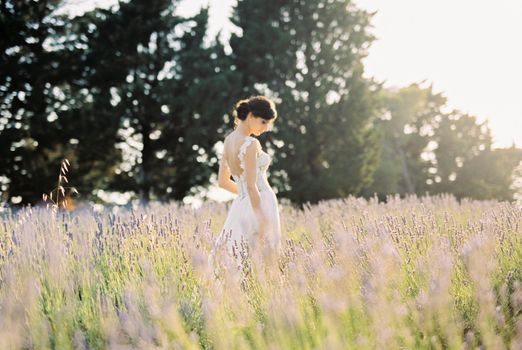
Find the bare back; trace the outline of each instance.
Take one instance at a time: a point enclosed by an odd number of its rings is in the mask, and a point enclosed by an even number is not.
[[[243,171],[240,165],[239,153],[241,145],[245,142],[245,136],[240,134],[239,132],[233,131],[225,138],[224,145],[224,151],[223,156],[233,176],[240,176]]]

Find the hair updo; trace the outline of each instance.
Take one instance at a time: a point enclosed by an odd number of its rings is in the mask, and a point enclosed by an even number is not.
[[[256,117],[262,118],[266,120],[271,120],[277,118],[277,113],[274,102],[268,98],[264,96],[252,96],[250,98],[238,101],[235,105],[234,110],[235,123],[236,125],[240,122],[238,120],[246,121],[247,115],[251,112],[255,118]]]

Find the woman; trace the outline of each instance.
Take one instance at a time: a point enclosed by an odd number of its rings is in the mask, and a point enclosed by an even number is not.
[[[234,111],[236,128],[225,138],[223,155],[220,161],[218,179],[220,187],[237,194],[231,205],[224,225],[216,242],[216,247],[225,244],[231,254],[239,257],[239,250],[247,247],[254,250],[259,249],[265,253],[279,250],[281,237],[280,222],[277,198],[267,180],[267,171],[271,161],[270,155],[263,151],[259,141],[250,135],[258,136],[267,131],[277,117],[277,113],[274,102],[263,96],[255,96],[248,99],[239,101],[235,106]]]

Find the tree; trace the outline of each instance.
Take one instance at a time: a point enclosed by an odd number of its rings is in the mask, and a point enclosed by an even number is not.
[[[401,194],[452,193],[458,198],[469,197],[480,199],[493,199],[512,200],[514,193],[512,186],[514,170],[521,160],[521,150],[514,147],[507,149],[492,149],[491,132],[486,122],[479,123],[476,117],[456,110],[450,110],[446,105],[446,99],[439,93],[434,93],[431,86],[424,87],[419,84],[413,84],[408,87],[399,89],[389,89],[382,92],[383,116],[377,124],[383,134],[382,153],[381,161],[373,183],[365,191],[365,195],[370,196],[375,193],[384,199],[387,195],[397,193]]]
[[[424,193],[431,165],[431,160],[426,158],[429,154],[429,147],[433,147],[432,137],[442,114],[442,109],[446,103],[446,99],[439,93],[434,93],[431,86],[424,87],[420,84],[411,84],[410,86],[398,89],[393,88],[384,90],[380,93],[381,115],[376,124],[377,129],[382,133],[381,154],[379,165],[373,182],[365,191],[366,196],[377,194],[382,200],[388,195],[397,193],[404,194]]]
[[[478,123],[476,117],[456,111],[444,115],[436,131],[435,136],[438,146],[434,152],[436,157],[436,169],[429,180],[432,193],[452,193],[458,198],[469,197],[479,199],[513,200],[515,191],[512,186],[514,181],[514,171],[522,159],[522,150],[515,147],[500,149],[492,149],[492,139],[490,130],[486,122]]]
[[[1,1],[0,25],[2,34],[0,41],[0,106],[2,113],[0,120],[0,179],[3,179],[2,190],[2,200],[9,201],[16,199],[21,204],[35,203],[41,199],[43,193],[55,187],[58,172],[62,158],[68,158],[75,168],[79,162],[78,148],[82,148],[84,144],[78,145],[78,131],[82,125],[77,116],[84,107],[85,97],[75,85],[81,84],[83,71],[81,61],[84,50],[82,44],[83,39],[73,33],[69,20],[65,15],[57,15],[61,1],[44,0],[40,1],[16,0]],[[111,155],[110,149],[106,149],[96,161],[86,164],[82,176],[93,179],[101,177],[107,170],[107,163],[103,161],[105,155]],[[88,127],[97,137],[101,131],[95,123]],[[78,176],[78,171],[70,171],[73,177]],[[103,148],[103,139],[97,144]],[[83,186],[79,185],[80,191],[83,192]]]
[[[208,10],[204,9],[193,18],[181,18],[173,15],[178,1],[162,0],[149,1],[134,0],[127,3],[120,3],[119,9],[114,12],[100,10],[103,16],[95,15],[97,31],[90,41],[90,51],[88,61],[92,63],[91,87],[95,88],[94,99],[96,118],[115,119],[119,138],[117,145],[124,153],[124,161],[116,168],[117,176],[111,179],[107,188],[116,191],[129,191],[137,193],[143,205],[153,198],[161,200],[174,199],[180,200],[196,187],[207,183],[213,167],[218,164],[212,148],[220,135],[215,131],[224,124],[223,113],[226,105],[231,103],[227,98],[227,86],[231,84],[232,73],[223,71],[225,57],[223,48],[217,41],[207,46],[204,41],[208,19]]]
[[[451,113],[443,114],[434,132],[433,139],[437,146],[434,151],[435,159],[434,168],[431,172],[428,181],[433,192],[453,192],[458,189],[453,188],[459,169],[486,151],[491,150],[492,140],[491,134],[486,122],[482,123],[477,123],[476,117],[456,111],[452,111]],[[480,176],[478,172],[475,177]]]
[[[70,180],[85,198],[99,200],[96,190],[127,191],[138,194],[143,204],[152,199],[180,199],[208,182],[210,175],[217,170],[218,161],[213,147],[222,134],[226,108],[232,104],[231,85],[238,84],[222,45],[217,40],[209,43],[205,41],[209,10],[205,9],[192,18],[182,18],[173,14],[179,1],[163,0],[133,0],[108,9],[96,9],[74,18],[58,13],[59,1],[5,1],[1,3],[2,15],[1,59],[0,86],[2,113],[0,120],[0,184],[3,200],[21,196],[21,204],[36,203],[48,189],[54,188],[61,159],[68,158],[72,164]]]
[[[357,8],[349,1],[276,1],[244,0],[237,3],[232,21],[241,29],[243,34],[231,37],[233,65],[241,73],[242,95],[261,93],[271,96],[280,101],[278,108],[280,117],[276,124],[277,133],[271,136],[267,141],[269,147],[277,149],[278,153],[272,165],[272,182],[277,188],[281,197],[286,197],[297,203],[314,202],[324,199],[358,194],[371,180],[377,164],[378,152],[378,136],[371,126],[377,113],[376,104],[378,84],[363,77],[364,68],[362,61],[373,38],[368,32],[371,14]]]

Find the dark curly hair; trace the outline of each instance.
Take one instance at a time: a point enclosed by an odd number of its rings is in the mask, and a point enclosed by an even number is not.
[[[254,96],[237,102],[234,107],[234,115],[236,119],[236,125],[238,120],[245,120],[250,111],[254,117],[258,117],[267,120],[271,120],[277,118],[277,113],[274,102],[268,98],[264,96]]]

